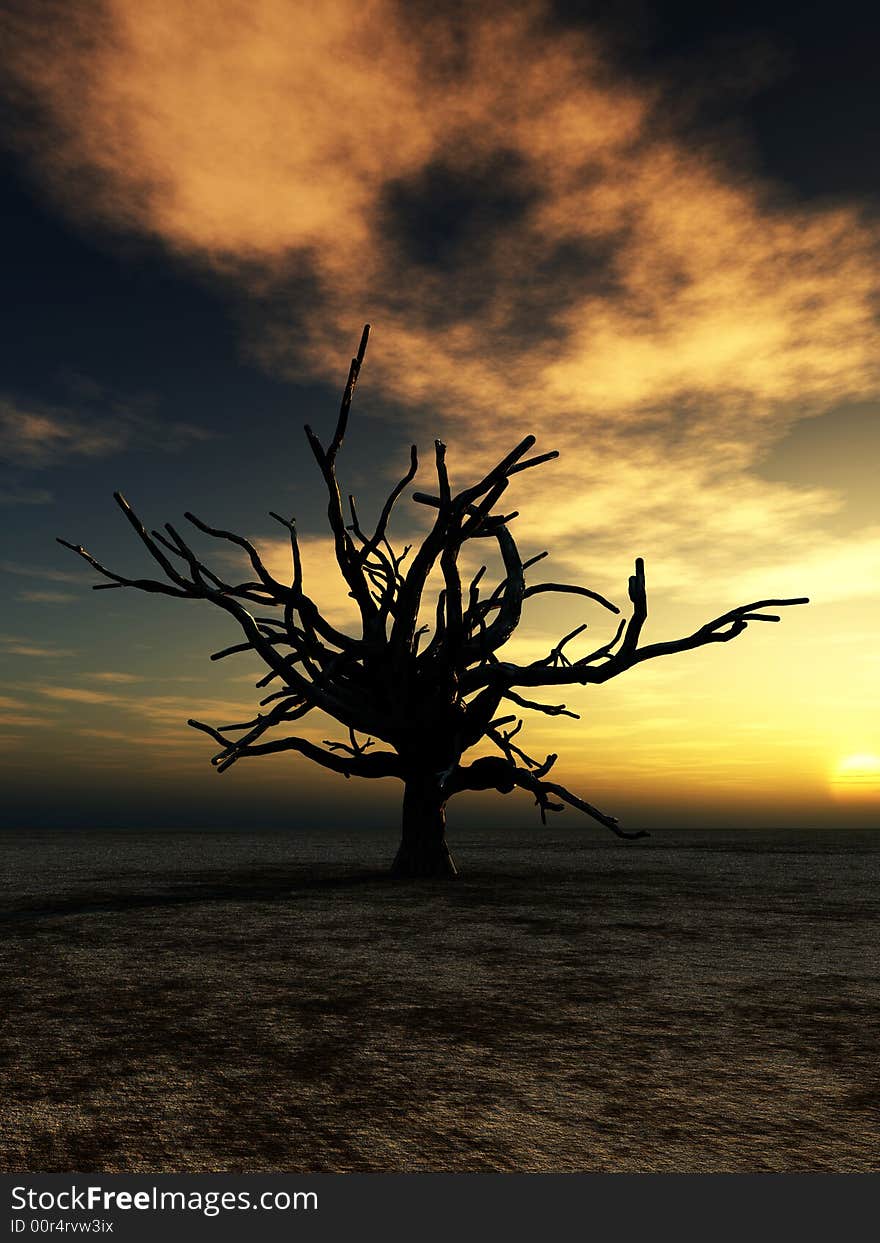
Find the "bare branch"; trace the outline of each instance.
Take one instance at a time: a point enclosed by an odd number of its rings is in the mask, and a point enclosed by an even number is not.
[[[558,451],[553,450],[512,466],[506,473],[510,475],[532,468],[550,460],[560,457]]]
[[[309,425],[305,425],[305,432],[325,481],[328,495],[328,519],[333,536],[337,563],[359,608],[365,635],[378,640],[378,610],[363,573],[360,558],[346,529],[340,493],[335,472],[335,458],[344,438],[354,389],[365,354],[369,333],[368,323],[364,328],[357,356],[352,360],[334,436],[326,453]]]
[[[481,496],[510,474],[512,468],[535,443],[534,435],[528,435],[477,484],[459,493],[455,500],[456,505],[459,509],[464,510]]]
[[[627,624],[627,618],[622,618],[612,639],[586,655],[573,662],[575,666],[580,666],[592,663],[595,661],[609,656],[612,650],[618,642]]]
[[[392,491],[384,505],[373,537],[363,551],[362,555],[368,555],[372,548],[385,539],[385,535],[393,508],[402,493],[415,476],[418,469],[418,461],[417,446],[411,445],[410,467]]]
[[[186,590],[193,585],[181,576],[164,555],[149,535],[138,517],[122,494],[118,491],[113,493],[113,497],[136,532],[150,553],[173,583]]]
[[[543,583],[528,586],[525,591],[525,599],[539,594],[548,592],[574,594],[589,598],[597,602],[614,614],[619,614],[621,609],[594,590],[581,586],[569,584]]]
[[[536,666],[570,666],[572,662],[568,660],[564,653],[565,646],[587,629],[586,624],[581,624],[563,637],[551,650],[548,656],[539,661],[533,662]]]
[[[633,612],[623,631],[623,640],[617,652],[612,650],[620,635],[620,631],[609,644],[570,666],[552,668],[543,664],[521,667],[505,662],[482,674],[482,683],[494,678],[501,679],[509,686],[544,686],[574,684],[600,684],[647,660],[695,649],[713,643],[729,642],[745,631],[750,621],[776,621],[775,616],[767,616],[760,611],[768,607],[787,607],[810,603],[807,597],[762,600],[734,608],[700,627],[693,633],[680,639],[638,647],[638,640],[647,616],[647,604],[643,561],[637,559],[635,575],[630,578],[630,597],[633,603]],[[599,665],[593,663],[598,657],[607,657],[606,663]]]
[[[323,740],[324,745],[332,751],[342,750],[355,757],[363,755],[367,750],[374,745],[373,740],[368,737],[364,743],[358,743],[354,729],[349,729],[349,733],[350,743],[346,743],[328,740]]]
[[[442,441],[435,440],[435,458],[439,489],[440,490],[439,505],[440,509],[449,508],[451,501],[450,488],[445,460],[446,446]]]
[[[252,543],[245,538],[235,533],[212,527],[190,512],[186,512],[184,516],[189,522],[204,533],[216,538],[223,539],[241,548],[246,552],[261,583],[273,598],[280,601],[285,599],[290,589],[279,582],[269,573]]]
[[[113,587],[133,587],[148,592],[184,598],[191,596],[193,592],[183,589],[177,589],[164,583],[153,580],[143,579],[130,579],[117,574],[109,570],[100,563],[81,545],[75,545],[57,536],[56,542],[76,553],[99,573],[109,579],[113,580],[112,583],[95,585],[94,589],[109,589]]]
[[[644,624],[647,617],[647,601],[644,562],[642,558],[637,558],[635,564],[635,574],[629,578],[629,597],[633,605],[632,615],[624,631],[621,649],[621,657],[628,657],[634,652]]]
[[[526,699],[511,690],[506,690],[502,697],[515,703],[519,706],[551,716],[565,716],[575,719],[580,719],[580,715],[567,709],[565,704],[557,705],[544,704]]]
[[[294,520],[286,520],[274,511],[269,511],[269,516],[281,524],[288,530],[290,539],[293,574],[292,587],[292,593],[295,598],[302,594],[302,564],[296,529],[296,524]]]
[[[521,719],[513,730],[505,731],[494,728],[494,723],[490,723],[486,735],[503,753],[512,766],[516,767],[516,758],[521,759],[533,772],[533,776],[542,777],[551,769],[558,758],[556,754],[548,754],[542,762],[527,753],[512,741],[520,732],[523,724]]]
[[[629,840],[635,840],[650,836],[647,831],[628,832],[621,829],[617,818],[608,815],[571,792],[565,787],[558,783],[542,781],[535,774],[518,768],[515,774],[516,785],[535,794],[537,803],[541,810],[542,820],[546,824],[545,814],[547,810],[561,810],[560,805],[549,802],[549,795],[554,795],[573,807],[583,812],[608,828],[618,837]]]
[[[342,400],[335,433],[326,454],[327,460],[332,467],[339,449],[342,444],[347,428],[348,418],[355,387],[365,355],[370,331],[370,324],[364,324],[361,338],[356,357],[351,360],[350,369]]]
[[[223,760],[215,765],[219,771],[224,771],[240,758],[291,751],[296,751],[324,767],[347,776],[357,776],[369,778],[390,777],[401,777],[403,773],[399,757],[391,752],[375,752],[368,755],[343,757],[327,752],[309,740],[298,737],[287,737],[260,744],[237,747],[215,729],[201,722],[189,720],[188,725],[209,735],[226,749],[235,748],[234,759]]]

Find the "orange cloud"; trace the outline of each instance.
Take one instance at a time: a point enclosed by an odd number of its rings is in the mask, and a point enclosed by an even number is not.
[[[35,160],[74,210],[155,234],[266,296],[277,322],[259,327],[254,347],[275,364],[335,376],[361,317],[379,322],[369,365],[386,394],[408,403],[428,402],[449,419],[502,410],[508,426],[530,416],[565,427],[571,416],[664,416],[681,401],[690,401],[689,434],[717,434],[720,411],[744,425],[721,438],[720,453],[742,460],[743,442],[772,435],[781,406],[796,400],[810,407],[869,389],[878,380],[871,303],[877,292],[876,235],[854,209],[806,210],[774,203],[772,188],[725,166],[724,152],[699,149],[669,129],[660,92],[620,78],[596,37],[551,29],[540,4],[485,8],[454,27],[436,20],[415,25],[391,0],[330,0],[313,10],[281,0],[189,0],[106,0],[88,10],[55,8],[51,51],[22,18],[14,45],[18,80],[43,109]],[[474,229],[436,263],[407,244],[407,230],[421,228],[438,178],[477,186],[486,201],[495,176],[508,206],[481,229],[479,203],[468,214]],[[297,275],[310,275],[317,300],[291,347],[293,308],[282,293]]]
[[[40,687],[40,692],[50,698],[67,702],[87,704],[115,704],[123,702],[117,695],[109,692],[97,691],[85,688],[75,688],[55,686]]]

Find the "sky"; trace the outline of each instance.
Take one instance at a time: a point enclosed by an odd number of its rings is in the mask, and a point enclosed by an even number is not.
[[[880,820],[880,512],[877,495],[880,424],[877,19],[846,3],[421,3],[273,0],[15,0],[4,7],[0,175],[3,347],[0,363],[0,723],[4,823],[18,827],[257,827],[396,823],[398,783],[345,781],[288,755],[245,761],[219,777],[208,763],[215,746],[184,722],[246,719],[256,707],[260,665],[245,655],[213,664],[206,657],[237,638],[210,606],[124,592],[92,593],[93,576],[54,537],[80,542],[120,573],[147,573],[141,548],[111,500],[119,487],[152,527],[194,513],[254,538],[281,573],[286,553],[269,509],[297,515],[309,591],[341,625],[352,621],[325,535],[322,485],[301,429],[307,421],[328,439],[361,324],[374,327],[339,472],[364,514],[375,510],[407,464],[409,444],[445,439],[454,487],[473,481],[528,432],[561,457],[512,484],[522,552],[550,551],[546,577],[584,583],[623,604],[635,556],[647,561],[650,640],[677,637],[738,604],[768,596],[809,596],[812,602],[727,644],[641,666],[605,686],[570,690],[565,699],[581,720],[537,717],[526,724],[531,751],[559,751],[558,778],[632,827],[876,826]],[[606,614],[576,597],[536,598],[509,649],[513,658],[535,659],[582,621],[592,645],[608,636]],[[532,824],[531,798],[462,795],[450,809],[450,824]],[[424,530],[424,515],[405,499],[393,530],[400,544]],[[558,827],[602,833],[567,810]]]

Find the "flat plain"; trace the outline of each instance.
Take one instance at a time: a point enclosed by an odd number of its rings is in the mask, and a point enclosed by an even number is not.
[[[880,832],[666,832],[630,845],[579,829],[467,833],[451,842],[463,874],[455,882],[394,882],[382,872],[394,850],[393,833],[32,832],[0,834],[3,871],[0,919],[0,1170],[45,1172],[614,1171],[620,1172],[867,1171],[880,1168],[880,957],[877,940]]]

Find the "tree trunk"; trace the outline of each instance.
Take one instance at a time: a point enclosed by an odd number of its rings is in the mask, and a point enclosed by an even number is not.
[[[435,776],[410,777],[405,784],[403,804],[401,843],[391,869],[392,875],[414,877],[457,876],[457,870],[445,839],[445,800]]]

